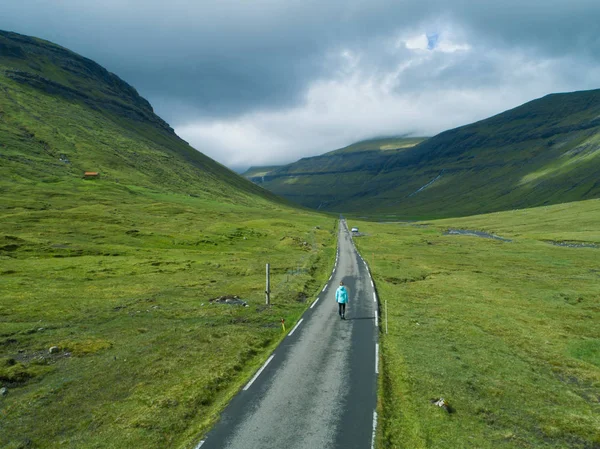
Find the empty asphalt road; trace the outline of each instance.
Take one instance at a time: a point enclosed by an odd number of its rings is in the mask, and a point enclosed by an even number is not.
[[[204,449],[334,449],[371,448],[376,419],[377,363],[377,299],[367,266],[355,249],[345,221],[341,221],[338,242],[338,255],[335,269],[329,281],[319,296],[257,373],[231,402],[222,414],[219,422],[196,447]],[[341,320],[336,312],[335,291],[341,280],[348,287],[350,300],[346,312],[346,320]]]

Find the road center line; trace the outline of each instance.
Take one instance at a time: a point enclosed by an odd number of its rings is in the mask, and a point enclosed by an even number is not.
[[[319,301],[320,297],[318,297],[313,303],[310,307],[312,309],[317,303]]]
[[[300,319],[296,325],[290,332],[288,335],[288,337],[292,335],[302,322],[303,321],[303,317],[302,319]]]
[[[243,389],[245,391],[249,389],[250,387],[259,376],[262,372],[272,360],[274,357],[274,355],[271,355],[264,364],[250,381]]]
[[[379,374],[378,367],[378,358],[379,347],[378,343],[376,343],[375,348],[375,359],[376,357],[375,364],[375,373],[378,374]]]

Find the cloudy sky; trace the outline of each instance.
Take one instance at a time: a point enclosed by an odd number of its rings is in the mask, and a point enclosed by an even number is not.
[[[600,88],[600,0],[299,0],[102,0],[2,0],[0,7],[0,29],[43,37],[91,58],[126,80],[154,105],[155,111],[172,125],[178,134],[199,150],[235,170],[254,165],[280,164],[321,153],[370,137],[397,135],[430,135],[484,118],[552,92]]]

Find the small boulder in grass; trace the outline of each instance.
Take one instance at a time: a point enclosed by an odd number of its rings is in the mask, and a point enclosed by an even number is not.
[[[244,307],[248,307],[248,303],[245,301],[241,299],[236,295],[225,295],[217,298],[211,299],[208,301],[211,303],[225,304],[232,305],[240,305]]]
[[[2,387],[1,389],[0,387],[0,396],[6,396],[8,393],[8,389],[6,387]]]
[[[49,353],[51,354],[55,354],[59,352],[60,352],[60,348],[57,346],[53,346],[49,348]]]
[[[434,405],[444,409],[445,410],[449,413],[454,413],[455,409],[443,398],[440,398],[436,399],[431,399],[431,403]]]

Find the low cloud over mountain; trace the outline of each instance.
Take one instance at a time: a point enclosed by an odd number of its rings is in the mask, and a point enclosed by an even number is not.
[[[429,135],[480,119],[550,92],[596,88],[600,73],[600,38],[595,31],[600,2],[576,0],[473,2],[465,0],[396,2],[391,0],[310,2],[261,0],[254,2],[174,0],[168,4],[156,0],[123,2],[111,0],[97,4],[67,0],[53,3],[25,0],[0,5],[0,28],[45,37],[93,58],[135,86],[182,137],[210,156],[232,167],[287,162],[372,136],[408,134]]]

